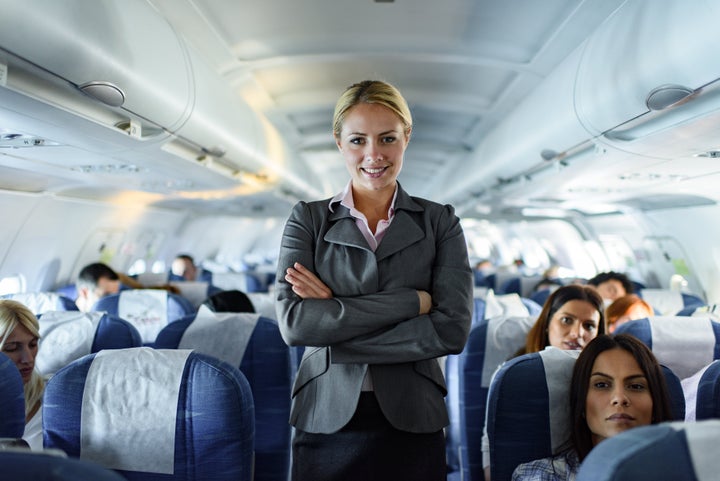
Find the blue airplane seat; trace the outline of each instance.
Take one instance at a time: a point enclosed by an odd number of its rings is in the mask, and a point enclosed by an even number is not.
[[[520,464],[560,453],[570,446],[571,420],[569,414],[569,389],[573,367],[579,351],[565,351],[554,348],[546,348],[543,352],[526,354],[507,362],[499,369],[492,382],[488,396],[487,433],[489,438],[491,475],[492,481],[509,481],[515,468]],[[679,379],[668,368],[662,368],[668,385],[674,419],[685,419],[684,400]],[[470,479],[484,479],[473,475]]]
[[[620,325],[615,332],[619,333],[624,332],[635,336],[650,348],[660,363],[671,369],[681,380],[689,377],[714,360],[720,359],[720,323],[712,320],[708,317],[664,316],[657,316],[649,318],[630,321]]]
[[[531,294],[530,299],[542,307],[546,301],[554,290],[550,288],[545,288],[537,291]]]
[[[151,345],[162,328],[169,323],[195,313],[197,311],[188,300],[179,295],[160,289],[128,289],[116,294],[106,296],[97,301],[91,310],[96,311],[104,311],[128,321],[138,330],[144,344]]]
[[[460,465],[460,452],[462,444],[461,423],[461,413],[460,415],[461,404],[459,384],[459,379],[462,374],[460,371],[460,354],[456,355],[448,355],[446,358],[446,364],[445,368],[447,393],[446,398],[446,405],[450,422],[446,430],[446,448],[449,477],[459,477]],[[472,326],[484,321],[485,309],[486,304],[485,300],[477,297],[474,300],[474,306],[471,325]]]
[[[716,360],[709,364],[705,369],[700,379],[697,387],[696,402],[696,419],[700,420],[716,418],[720,419],[720,360]]]
[[[38,316],[41,337],[39,341],[40,346],[36,360],[36,366],[39,372],[45,376],[51,375],[71,362],[86,355],[106,349],[121,349],[141,346],[142,342],[139,332],[132,324],[111,314],[104,312],[52,311]]]
[[[482,450],[481,443],[485,422],[487,397],[493,374],[507,360],[525,344],[527,333],[536,320],[532,317],[501,317],[484,320],[472,326],[468,341],[462,353],[458,355],[457,379],[458,393],[457,407],[458,413],[457,442],[453,446],[462,467],[462,479],[482,479]]]
[[[0,299],[10,299],[15,300],[23,304],[31,310],[36,315],[49,311],[78,311],[79,309],[75,301],[59,293],[42,291],[43,292],[31,292],[0,295]]]
[[[214,356],[239,368],[248,380],[255,402],[255,481],[286,481],[289,476],[291,427],[288,423],[291,403],[291,389],[294,371],[290,348],[283,342],[277,322],[253,313],[215,313],[203,306],[194,319],[188,318],[168,324],[158,335],[155,345],[158,349],[191,348],[198,352]]]
[[[720,457],[716,448],[720,442],[720,420],[707,420],[694,423],[674,422],[640,427],[628,430],[604,441],[592,449],[581,464],[576,481],[717,481],[720,470]]]
[[[14,449],[0,452],[0,466],[2,466],[2,480],[7,481],[90,481],[126,481],[121,475],[92,462],[64,457],[53,453],[34,452],[27,449]]]
[[[521,299],[523,304],[528,310],[529,315],[535,319],[538,317],[542,310],[542,305],[533,300],[529,298],[522,297]]]
[[[24,432],[25,426],[25,404],[22,378],[18,369],[14,362],[4,354],[0,352],[0,407],[0,438],[7,438],[12,439],[21,438]]]
[[[254,406],[249,384],[242,373],[236,368],[215,358],[187,350],[158,350],[146,347],[118,350],[108,350],[86,356],[61,369],[47,382],[43,405],[44,447],[63,450],[70,457],[97,463],[120,474],[130,481],[170,480],[195,481],[227,479],[252,481],[254,438]]]

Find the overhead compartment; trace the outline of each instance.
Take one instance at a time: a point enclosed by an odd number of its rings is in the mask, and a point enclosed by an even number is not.
[[[193,80],[185,47],[169,24],[145,1],[129,1],[35,0],[31,2],[2,0],[0,4],[0,48],[30,62],[78,87],[100,85],[94,92],[111,91],[114,85],[122,94],[121,108],[168,130],[176,129],[186,121],[192,109],[194,98]]]
[[[711,84],[720,78],[720,58],[716,50],[720,44],[720,3],[708,0],[634,0],[626,2],[586,41],[578,67],[575,89],[575,103],[579,120],[592,136],[604,134],[602,142],[617,145],[624,149],[635,149],[629,143],[643,136],[718,110],[720,103]]]

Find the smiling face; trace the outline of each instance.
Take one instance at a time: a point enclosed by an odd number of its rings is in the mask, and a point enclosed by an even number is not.
[[[20,373],[24,384],[30,380],[33,372],[36,357],[38,350],[38,338],[31,333],[27,328],[20,324],[17,324],[6,340],[3,345],[2,352],[13,361]]]
[[[576,350],[581,349],[591,340],[597,336],[600,319],[600,313],[590,302],[576,299],[565,303],[553,314],[548,325],[548,335],[549,345],[555,347],[566,350]]]
[[[343,122],[339,137],[336,137],[336,143],[343,156],[352,180],[353,193],[361,193],[394,192],[397,177],[401,170],[403,162],[403,156],[409,140],[409,131],[407,134],[399,116],[385,106],[377,104],[360,103],[348,110]]]
[[[653,402],[646,377],[633,355],[624,349],[616,348],[605,351],[598,355],[594,363],[590,377],[585,409],[587,423],[592,435],[593,446],[605,439],[631,428],[650,424],[652,420]]]

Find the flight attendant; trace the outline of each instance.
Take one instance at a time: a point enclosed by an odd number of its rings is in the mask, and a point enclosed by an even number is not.
[[[449,422],[444,400],[446,388],[438,358],[463,350],[471,324],[473,281],[463,230],[452,207],[408,195],[397,182],[412,129],[412,118],[406,102],[396,87],[382,81],[363,81],[348,88],[337,101],[333,122],[334,138],[351,177],[344,190],[330,199],[296,204],[286,224],[279,257],[276,306],[281,332],[287,344],[306,346],[293,391],[291,422],[294,427],[292,480],[446,480],[444,428]]]

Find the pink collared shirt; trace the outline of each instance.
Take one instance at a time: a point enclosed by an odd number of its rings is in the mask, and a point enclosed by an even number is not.
[[[397,193],[397,184],[387,215],[387,219],[383,219],[378,222],[375,233],[372,232],[368,224],[367,219],[363,213],[355,209],[351,186],[353,181],[349,181],[344,190],[332,198],[329,204],[329,210],[333,212],[333,204],[338,202],[349,209],[350,213],[355,219],[355,223],[365,238],[372,250],[375,251],[385,234],[394,217],[395,209],[394,209]]]

